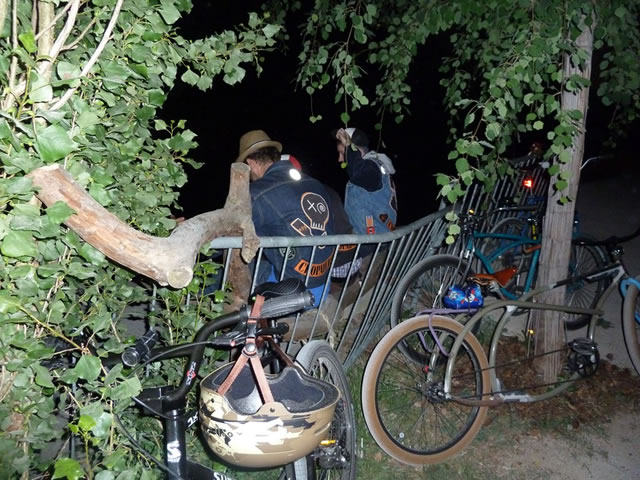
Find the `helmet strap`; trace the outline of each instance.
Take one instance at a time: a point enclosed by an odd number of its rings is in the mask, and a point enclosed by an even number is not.
[[[254,304],[250,315],[247,321],[247,338],[241,354],[230,371],[227,377],[217,390],[219,394],[224,395],[229,389],[238,376],[245,364],[249,361],[253,373],[264,404],[274,402],[272,393],[268,384],[262,364],[257,354],[258,350],[256,346],[256,333],[257,321],[260,317],[262,306],[264,302],[264,296],[258,295]]]

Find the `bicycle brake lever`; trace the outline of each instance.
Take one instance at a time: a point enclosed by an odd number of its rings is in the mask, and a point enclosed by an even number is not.
[[[217,347],[233,347],[239,344],[244,343],[247,335],[246,322],[240,322],[236,327],[230,331],[213,338],[209,342],[212,346]]]

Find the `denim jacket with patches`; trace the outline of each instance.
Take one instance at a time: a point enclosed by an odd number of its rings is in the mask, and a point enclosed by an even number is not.
[[[397,222],[397,204],[395,187],[390,174],[378,160],[378,155],[383,155],[372,151],[362,157],[360,152],[349,149],[347,153],[348,164],[347,171],[350,177],[345,190],[345,210],[356,234],[370,234],[383,233],[394,230]],[[359,174],[360,178],[364,175],[374,178],[367,178],[369,184],[376,184],[377,188],[369,186],[370,190],[357,184],[354,180]]]
[[[329,198],[324,186],[316,180],[303,174],[301,180],[295,180],[288,175],[293,165],[287,161],[278,161],[269,167],[263,177],[249,184],[252,203],[252,216],[257,236],[318,236],[335,234]],[[307,287],[315,287],[323,284],[330,269],[333,255],[333,248],[329,246],[317,247],[310,266],[311,247],[291,247],[287,255],[284,278],[294,277],[304,281],[310,268],[310,272]],[[273,268],[275,276],[279,280],[285,259],[286,249],[265,249],[263,254]],[[261,268],[257,280],[258,284],[267,281],[271,269]]]

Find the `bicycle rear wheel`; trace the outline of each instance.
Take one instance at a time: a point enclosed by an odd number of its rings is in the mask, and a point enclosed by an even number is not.
[[[624,339],[627,350],[632,363],[638,375],[640,375],[640,296],[638,288],[636,284],[629,282],[624,299],[622,318]],[[640,281],[640,276],[635,279]]]
[[[449,318],[438,316],[420,316],[403,322],[388,332],[377,345],[368,361],[363,378],[362,392],[363,412],[369,430],[378,445],[388,454],[402,463],[416,466],[440,462],[459,452],[471,442],[482,425],[487,413],[487,407],[467,406],[455,402],[444,395],[443,384],[447,359],[440,351],[435,339],[448,351],[463,328],[461,324]],[[456,358],[453,373],[451,394],[460,397],[479,399],[489,393],[490,385],[487,358],[477,339],[470,333],[464,338]],[[409,344],[414,351],[421,350],[425,361],[420,364],[407,358],[401,346]]]
[[[296,356],[296,360],[310,375],[335,385],[341,394],[327,438],[312,454],[294,463],[296,480],[307,478],[326,479],[352,480],[356,478],[356,428],[354,408],[348,382],[341,363],[335,352],[327,342],[319,340],[314,340],[305,345]]]
[[[443,308],[442,298],[447,294],[448,287],[456,284],[463,285],[466,280],[465,276],[475,273],[469,268],[467,263],[456,256],[450,255],[435,255],[421,261],[412,267],[402,279],[395,290],[391,310],[391,328],[403,321],[414,316],[423,309]]]
[[[590,308],[594,308],[599,298],[607,285],[607,280],[603,279],[596,282],[587,282],[584,280],[575,281],[567,285],[565,300],[567,305],[577,307]],[[570,277],[575,277],[595,270],[602,265],[602,259],[600,253],[595,249],[591,247],[574,243],[571,247],[571,254],[568,273]],[[576,316],[572,315],[565,320],[565,324],[568,329],[573,330],[584,327],[589,323],[591,316],[587,315]]]

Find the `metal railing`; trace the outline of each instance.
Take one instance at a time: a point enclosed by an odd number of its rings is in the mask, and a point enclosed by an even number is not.
[[[309,263],[313,263],[313,258],[317,249],[323,247],[337,248],[343,245],[356,245],[352,258],[357,258],[364,244],[374,251],[365,257],[359,270],[349,272],[346,278],[338,279],[327,276],[324,287],[330,291],[320,307],[297,315],[294,319],[290,319],[290,336],[295,342],[288,342],[287,349],[291,349],[299,341],[314,338],[324,338],[330,342],[347,368],[355,361],[388,321],[392,298],[397,283],[414,264],[435,252],[441,244],[444,237],[446,222],[443,218],[445,210],[427,216],[409,225],[388,233],[372,235],[339,235],[315,237],[261,237],[252,281],[251,292],[255,287],[255,281],[261,262],[265,261],[264,250],[270,248],[284,249],[282,272],[287,261],[289,249],[299,247],[311,247]],[[215,239],[211,244],[212,248],[223,253],[224,267],[222,282],[226,282],[232,250],[242,248],[242,237],[226,237]],[[335,254],[330,268],[334,268]],[[307,281],[311,272],[310,267],[307,272]]]
[[[287,320],[290,325],[289,341],[286,348],[289,352],[302,341],[307,341],[313,338],[323,338],[329,341],[347,367],[351,366],[388,323],[390,309],[397,284],[411,267],[421,260],[433,254],[446,252],[453,253],[459,248],[457,242],[452,245],[443,245],[448,223],[444,218],[445,213],[453,208],[463,211],[470,209],[480,211],[492,209],[507,197],[519,205],[525,205],[532,200],[544,197],[548,185],[542,169],[534,165],[535,158],[526,158],[519,166],[532,167],[528,171],[520,170],[514,177],[501,179],[492,192],[485,192],[482,185],[473,185],[455,207],[448,206],[413,223],[388,233],[372,235],[341,235],[310,237],[261,237],[251,288],[253,292],[261,262],[265,262],[264,249],[274,248],[283,249],[283,264],[280,271],[284,272],[290,249],[300,247],[312,247],[308,264],[312,264],[317,249],[324,247],[338,248],[345,245],[356,245],[352,259],[358,258],[363,245],[374,252],[364,256],[362,266],[356,271],[350,271],[346,278],[338,279],[327,276],[324,287],[329,292],[319,308],[307,311]],[[242,237],[224,237],[212,241],[211,247],[222,254],[224,269],[222,275],[222,284],[226,284],[232,250],[242,248]],[[525,189],[521,186],[524,175],[533,175],[535,184],[533,189]],[[336,258],[334,254],[330,268],[333,269]],[[307,268],[307,281],[313,269]]]

